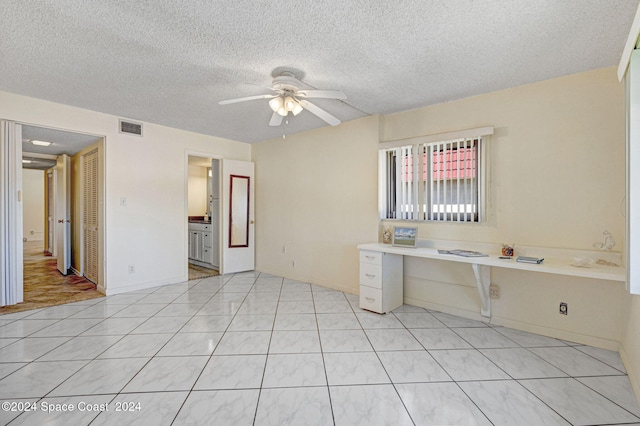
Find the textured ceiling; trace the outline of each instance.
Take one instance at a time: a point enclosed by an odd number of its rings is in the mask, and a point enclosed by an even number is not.
[[[279,128],[268,127],[271,112],[265,99],[220,107],[219,100],[267,93],[274,73],[283,68],[294,70],[310,88],[342,90],[348,97],[345,101],[319,100],[315,103],[345,121],[368,115],[393,113],[601,67],[617,65],[639,0],[448,0],[350,1],[174,0],[90,1],[68,0],[3,0],[0,11],[0,90],[26,95],[116,115],[246,142],[255,142],[326,125],[306,110]]]

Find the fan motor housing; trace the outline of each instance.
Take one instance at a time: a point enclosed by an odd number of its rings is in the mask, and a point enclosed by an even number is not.
[[[279,90],[295,92],[303,87],[302,86],[301,82],[293,76],[285,75],[281,75],[274,78],[273,83],[272,81],[272,86],[274,90]]]

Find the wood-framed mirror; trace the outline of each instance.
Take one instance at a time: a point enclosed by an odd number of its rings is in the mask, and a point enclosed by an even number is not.
[[[249,223],[250,183],[250,176],[230,175],[230,192],[229,215],[229,248],[240,247],[249,247]]]

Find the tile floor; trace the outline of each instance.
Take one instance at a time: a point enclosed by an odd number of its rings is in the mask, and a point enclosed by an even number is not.
[[[384,316],[359,310],[356,296],[255,272],[210,278],[0,317],[0,399],[3,403],[0,423],[40,425],[45,424],[102,425],[106,424],[321,425],[553,425],[640,424],[640,409],[617,353],[513,330],[406,305]]]

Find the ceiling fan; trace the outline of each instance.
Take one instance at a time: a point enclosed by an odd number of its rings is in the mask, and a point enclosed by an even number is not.
[[[347,98],[343,92],[335,90],[318,90],[314,89],[308,90],[303,88],[302,82],[296,78],[294,74],[290,72],[283,72],[275,77],[269,90],[275,92],[272,94],[258,95],[220,101],[219,104],[224,105],[247,101],[263,99],[270,99],[269,105],[273,112],[269,125],[272,126],[280,126],[283,120],[290,112],[295,116],[305,109],[334,127],[338,125],[342,122],[337,118],[328,112],[307,100],[312,98],[325,99],[335,99],[342,100]]]

